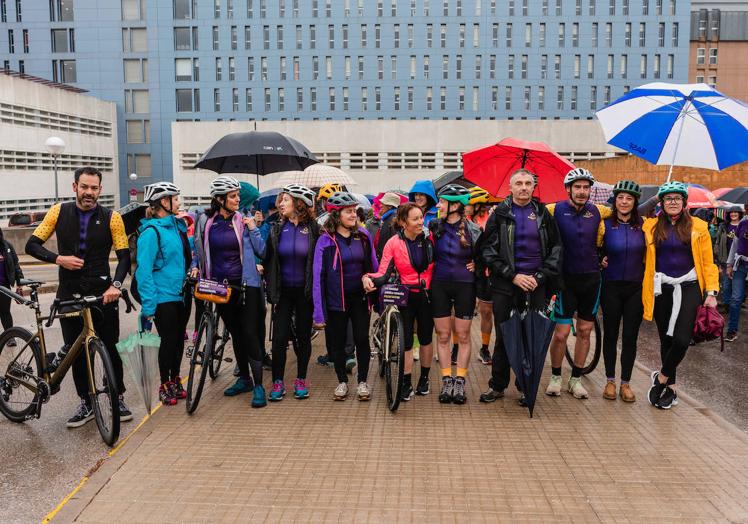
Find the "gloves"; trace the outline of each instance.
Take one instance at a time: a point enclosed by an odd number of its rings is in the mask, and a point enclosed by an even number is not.
[[[142,314],[139,316],[140,330],[143,332],[150,332],[152,328],[152,316],[146,316]]]

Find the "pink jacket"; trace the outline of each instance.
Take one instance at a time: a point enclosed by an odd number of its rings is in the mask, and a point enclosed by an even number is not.
[[[424,281],[426,290],[430,287],[434,266],[433,241],[430,235],[428,237],[420,235],[417,239],[423,241],[425,250],[424,256],[427,263],[426,269],[419,273],[415,269],[404,235],[400,232],[389,239],[384,247],[378,272],[367,274],[378,287],[387,282],[394,269],[399,275],[401,284],[413,287],[419,286],[420,281]]]

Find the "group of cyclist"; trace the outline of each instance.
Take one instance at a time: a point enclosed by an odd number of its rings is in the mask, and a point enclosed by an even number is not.
[[[356,396],[361,401],[370,400],[368,327],[378,288],[393,281],[409,288],[408,304],[400,308],[404,328],[405,372],[401,401],[430,393],[430,368],[434,358],[434,333],[441,385],[438,398],[441,403],[465,404],[471,348],[470,328],[477,309],[481,317],[481,361],[492,366],[488,388],[479,398],[487,404],[503,397],[510,381],[510,366],[500,326],[517,309],[545,310],[554,296],[555,329],[551,343],[551,376],[545,392],[558,397],[564,387],[560,366],[573,322],[575,326],[574,364],[564,388],[578,400],[590,396],[580,380],[598,307],[602,306],[606,399],[637,400],[630,384],[641,320],[656,321],[663,363],[646,395],[653,406],[666,410],[677,404],[676,371],[689,345],[698,306],[715,307],[720,285],[707,223],[687,213],[688,186],[679,182],[666,182],[649,202],[640,203],[641,191],[635,181],[618,181],[613,190],[612,207],[589,202],[595,179],[587,169],[576,168],[563,179],[569,200],[545,205],[533,197],[538,178],[523,168],[511,174],[509,196],[499,200],[480,188],[449,184],[435,191],[432,181],[419,181],[407,195],[394,192],[380,194],[377,214],[363,224],[360,198],[331,183],[318,192],[296,183],[283,187],[275,203],[277,215],[263,223],[242,204],[242,185],[232,176],[220,175],[210,183],[210,206],[191,220],[192,235],[179,212],[179,187],[167,181],[145,186],[144,199],[149,209],[138,230],[136,280],[141,301],[141,328],[150,329],[153,321],[159,333],[160,402],[172,406],[185,396],[180,370],[191,303],[190,282],[201,279],[222,283],[233,291],[217,311],[230,333],[238,368],[238,380],[223,392],[228,396],[252,392],[251,407],[263,407],[286,396],[286,349],[293,336],[297,362],[292,394],[299,400],[310,396],[307,371],[313,330],[325,330],[328,354],[337,377],[334,400],[348,398],[349,344],[355,349]],[[78,293],[103,294],[105,306],[96,326],[112,357],[122,395],[122,364],[114,347],[119,335],[117,299],[131,261],[121,216],[97,205],[102,176],[93,168],[81,168],[75,173],[76,202],[54,205],[25,247],[29,255],[60,265],[60,298]],[[727,247],[730,262],[724,273],[734,277],[748,268],[748,222],[730,218],[729,228],[737,240]],[[265,301],[272,307],[272,383],[268,394],[263,387]],[[78,365],[73,369],[82,402],[67,426],[81,426],[93,417],[85,386],[85,369]],[[70,344],[81,329],[63,318],[63,339]],[[42,245],[56,231],[59,254]],[[108,257],[113,246],[119,261],[111,278]],[[616,375],[617,348],[622,323],[620,375]],[[122,419],[133,417],[120,397]],[[417,384],[412,382],[416,359],[420,362]],[[492,327],[496,337],[492,356],[489,348]]]

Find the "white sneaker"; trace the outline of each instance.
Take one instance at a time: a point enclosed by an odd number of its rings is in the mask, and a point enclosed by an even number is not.
[[[562,384],[562,380],[561,376],[551,375],[550,381],[546,389],[545,394],[551,396],[560,396]]]
[[[586,389],[582,386],[581,382],[581,378],[570,377],[568,384],[568,392],[572,394],[575,398],[580,399],[588,399],[588,393]]]
[[[368,383],[364,382],[358,382],[357,392],[358,400],[361,401],[366,401],[370,400],[371,392]]]
[[[344,382],[339,383],[334,392],[334,399],[340,401],[345,400],[348,394],[348,385]]]

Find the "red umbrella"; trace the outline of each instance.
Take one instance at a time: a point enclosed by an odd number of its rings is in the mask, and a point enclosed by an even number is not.
[[[541,142],[532,142],[511,138],[506,138],[497,143],[463,154],[463,169],[465,178],[495,195],[503,197],[509,194],[509,179],[511,174],[519,168],[525,168],[538,176],[538,184],[534,195],[544,202],[556,202],[568,198],[563,182],[564,176],[571,170],[575,168],[573,164],[553,151],[549,146]]]
[[[687,206],[689,209],[696,208],[714,208],[720,206],[716,198],[713,193],[704,188],[692,185],[688,185],[688,201]]]
[[[719,188],[712,191],[712,193],[716,198],[720,198],[726,193],[732,190],[734,188],[724,187],[723,188]]]

